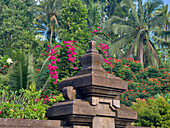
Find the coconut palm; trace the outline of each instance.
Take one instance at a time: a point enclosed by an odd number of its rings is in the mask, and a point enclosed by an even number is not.
[[[101,25],[100,24],[101,16],[100,12],[101,8],[101,6],[98,2],[94,2],[91,0],[89,0],[88,4],[87,5],[88,10],[87,21],[89,27],[93,27]]]
[[[38,5],[34,5],[29,9],[36,11],[35,16],[36,16],[34,22],[35,25],[38,31],[38,32],[44,34],[45,32],[47,36],[47,40],[48,39],[50,40],[50,44],[52,43],[52,39],[55,39],[56,37],[56,31],[58,30],[56,30],[60,23],[59,18],[60,13],[60,9],[62,2],[61,0],[43,0],[45,1],[40,1],[40,4]]]
[[[117,16],[113,16],[103,24],[103,31],[110,32],[114,32],[114,33],[119,35],[119,37],[115,39],[111,42],[112,44],[110,47],[110,54],[115,55],[119,49],[124,52],[122,49],[124,48],[128,48],[126,55],[127,57],[131,55],[132,56],[133,55],[136,59],[140,60],[143,66],[148,64],[150,62],[158,67],[159,59],[158,61],[158,56],[155,50],[154,49],[154,45],[151,39],[150,38],[150,34],[153,28],[157,25],[159,21],[159,17],[153,17],[152,13],[156,10],[155,9],[159,8],[162,3],[162,0],[156,0],[142,4],[142,0],[137,0],[138,4],[137,5],[133,3],[133,0],[124,0],[121,4],[123,5],[121,6],[126,6],[130,8],[129,13],[130,13],[128,19],[124,19]]]
[[[166,64],[167,53],[170,51],[168,51],[169,49],[170,37],[170,33],[169,29],[170,25],[170,15],[168,7],[168,3],[167,5],[163,5],[162,8],[157,9],[154,14],[156,16],[160,17],[159,20],[160,18],[160,23],[153,32],[154,32],[155,36],[153,36],[153,40],[156,42],[157,42],[158,45],[161,50],[163,49],[163,53],[165,54],[164,57],[164,63]],[[159,38],[160,37],[162,38]]]

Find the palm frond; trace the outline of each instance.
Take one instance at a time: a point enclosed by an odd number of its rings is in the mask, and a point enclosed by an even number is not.
[[[47,75],[45,71],[48,70],[47,68],[48,68],[48,64],[49,64],[49,62],[48,59],[49,57],[46,58],[46,60],[44,61],[43,66],[41,67],[41,69],[39,73],[40,75],[38,76],[38,78],[36,79],[36,84],[38,88],[41,86],[46,83],[44,83],[44,79],[47,79],[49,75],[48,74]],[[48,75],[48,76],[47,76]]]
[[[131,9],[131,13],[133,18],[134,18],[135,22],[134,21],[135,26],[140,26],[141,24],[139,20],[139,18],[136,10],[136,6],[133,2],[132,0],[124,0],[123,2],[122,0],[122,5],[127,7]]]
[[[27,85],[33,82],[34,78],[33,80],[34,77],[32,73],[33,73],[33,61],[30,59],[32,59],[32,55],[27,55],[20,50],[18,51],[16,51],[15,56],[15,60],[16,60],[12,66],[12,68],[9,73],[10,73],[10,82],[12,83],[10,83],[13,89],[18,90],[22,88],[26,89],[28,87]]]
[[[167,41],[156,36],[152,36],[152,39],[159,44],[163,45],[164,46],[169,46],[170,45],[170,41]]]
[[[116,54],[116,52],[122,48],[124,46],[130,42],[131,38],[132,35],[130,34],[126,34],[128,35],[124,35],[120,37],[115,39],[111,42],[112,44],[111,43],[109,51],[110,55],[114,56],[112,55]]]
[[[154,48],[153,47],[151,43],[151,40],[148,40],[147,44],[148,42],[148,48],[149,46],[150,50],[155,58],[156,60],[156,67],[158,68],[159,63],[159,59],[157,53],[156,53]]]
[[[116,24],[116,23],[120,24],[121,23],[125,25],[128,25],[135,28],[136,26],[132,24],[132,23],[118,16],[113,16],[105,22],[102,26],[104,28],[107,26],[111,26],[112,24]]]

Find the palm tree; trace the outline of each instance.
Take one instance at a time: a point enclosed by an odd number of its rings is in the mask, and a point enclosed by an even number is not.
[[[155,50],[154,49],[154,45],[151,39],[150,38],[150,34],[153,28],[157,25],[159,20],[156,20],[160,17],[153,17],[152,13],[162,4],[162,0],[154,0],[153,2],[149,2],[142,4],[142,0],[137,0],[138,4],[138,8],[133,2],[133,0],[124,0],[121,4],[130,8],[129,12],[129,16],[128,19],[124,19],[117,16],[113,16],[103,24],[103,31],[110,32],[114,32],[114,33],[119,35],[119,37],[115,39],[111,42],[110,51],[111,54],[114,55],[116,54],[118,50],[122,50],[124,52],[122,49],[126,47],[127,48],[128,46],[128,50],[126,53],[127,58],[128,56],[132,55],[138,60],[140,60],[143,66],[148,64],[150,62],[158,67],[159,59],[158,61],[158,56]]]
[[[169,48],[170,38],[170,33],[169,29],[170,25],[170,15],[168,7],[168,3],[165,7],[165,5],[162,6],[162,8],[157,9],[154,14],[156,16],[160,17],[160,25],[158,25],[156,29],[153,31],[156,36],[153,36],[153,40],[158,43],[158,44],[160,47],[161,50],[163,47],[163,51],[165,55],[164,58],[164,62],[166,65],[166,61],[167,55],[166,55],[169,51],[168,52]],[[160,37],[162,38],[159,38]]]
[[[101,15],[100,11],[101,9],[101,5],[97,2],[93,2],[93,0],[89,0],[87,4],[86,2],[88,10],[87,20],[87,23],[89,27],[93,27],[100,26]]]
[[[37,89],[44,89],[47,85],[49,82],[50,75],[45,71],[48,69],[48,65],[49,63],[48,58],[45,60],[43,66],[38,74],[39,75],[35,74],[34,65],[34,60],[35,60],[33,56],[33,52],[31,51],[28,52],[30,53],[23,52],[22,50],[18,50],[14,52],[13,53],[13,57],[15,61],[14,62],[12,65],[10,70],[8,70],[7,74],[0,74],[0,85],[1,83],[6,85],[6,83],[10,85],[11,86],[13,90],[17,90],[18,91],[23,88],[24,89],[28,89],[31,84],[35,83]]]
[[[22,88],[25,89],[29,86],[27,85],[29,85],[33,83],[35,79],[34,80],[34,75],[33,71],[34,73],[33,60],[33,54],[26,54],[20,50],[19,50],[14,53],[14,57],[16,61],[13,64],[11,70],[7,73],[11,74],[9,75],[10,85],[11,85],[13,89],[18,90]]]
[[[59,25],[60,24],[59,19],[60,13],[60,9],[62,2],[61,0],[43,0],[45,1],[40,1],[40,4],[39,5],[35,5],[30,8],[31,9],[35,11],[36,11],[36,15],[34,23],[37,28],[37,31],[40,33],[46,33],[47,37],[47,39],[51,40],[50,41],[50,44],[52,44],[52,39],[55,39],[56,37],[56,31],[57,31],[56,29]]]

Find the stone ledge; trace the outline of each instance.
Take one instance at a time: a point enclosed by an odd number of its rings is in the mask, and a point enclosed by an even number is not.
[[[37,128],[39,127],[43,128],[47,127],[45,128],[49,127],[47,128],[60,128],[61,122],[62,121],[56,120],[42,120],[26,119],[14,119],[4,118],[0,118],[0,127],[5,127],[3,128],[7,127],[11,127],[9,128],[15,127],[19,127],[17,128],[22,127],[20,128],[24,127],[28,127],[35,128],[33,127]]]

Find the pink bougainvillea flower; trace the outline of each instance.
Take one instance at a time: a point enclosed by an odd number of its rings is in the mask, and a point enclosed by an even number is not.
[[[53,76],[52,79],[57,79],[58,78],[58,74],[57,74]]]
[[[45,55],[43,52],[42,55]]]
[[[70,58],[72,55],[70,54],[66,55]]]
[[[42,99],[39,98],[37,99],[36,100],[36,101],[40,101]]]
[[[60,59],[61,58],[57,58],[56,62],[57,60],[59,63]]]
[[[77,68],[75,67],[72,68],[75,70],[77,70]]]
[[[58,48],[62,48],[62,46],[58,45],[57,45],[53,47],[55,48],[53,49]]]
[[[74,60],[76,60],[76,57],[71,58]]]
[[[69,43],[71,42],[65,41],[62,43]]]
[[[108,52],[104,51],[104,54],[108,54]]]
[[[53,83],[56,84],[57,84],[57,80]]]
[[[56,57],[52,56],[52,60],[56,60]]]
[[[72,52],[71,55],[76,55],[76,53],[74,52]]]
[[[57,66],[51,66],[52,69],[55,70],[57,69]]]
[[[53,66],[56,62],[57,61],[52,61]]]
[[[105,62],[109,62],[105,59],[104,60]]]
[[[100,29],[102,28],[98,26],[98,29]]]
[[[58,75],[57,70],[57,66],[51,66],[56,64],[56,61],[60,61],[60,58],[55,58],[59,55],[55,53],[58,51],[58,48],[62,48],[62,46],[58,45],[57,45],[53,47],[50,51],[50,52],[48,56],[49,56],[48,60],[51,60],[51,64],[48,65],[48,66],[50,77],[52,77],[52,79],[56,79],[55,80],[54,84],[57,84]],[[72,57],[72,56],[77,55],[76,51],[78,47],[73,44],[73,43],[77,43],[77,41],[73,41],[72,40],[68,41],[64,41],[63,43],[68,45],[65,46],[68,47],[68,53],[70,53],[66,56],[68,56],[68,60],[71,62],[71,67],[73,67],[73,66],[72,64],[75,63],[76,57]],[[77,69],[75,66],[73,69],[77,70]],[[49,50],[50,48],[50,47],[48,44]],[[96,32],[98,31],[96,30],[95,30]]]
[[[53,74],[57,74],[57,71],[54,71]]]
[[[51,67],[51,64],[49,64],[48,67]]]
[[[71,47],[71,44],[67,44],[69,45],[66,45],[66,47]]]

